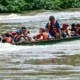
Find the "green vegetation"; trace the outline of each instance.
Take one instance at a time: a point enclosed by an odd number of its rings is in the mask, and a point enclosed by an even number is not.
[[[29,10],[35,10],[40,9],[53,10],[58,10],[70,8],[80,8],[80,0],[0,0],[0,12],[19,12]]]

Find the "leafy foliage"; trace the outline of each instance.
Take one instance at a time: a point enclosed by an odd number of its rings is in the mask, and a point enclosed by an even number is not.
[[[71,8],[80,8],[80,0],[0,0],[0,12],[20,12],[26,10],[31,10],[42,9],[53,10],[57,10]]]

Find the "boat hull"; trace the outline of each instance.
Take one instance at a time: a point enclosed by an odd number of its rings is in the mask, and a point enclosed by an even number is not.
[[[80,39],[80,36],[74,36],[76,37],[64,38],[52,40],[43,40],[34,42],[30,42],[18,43],[15,45],[49,45],[58,43],[63,42],[71,41],[78,40]]]

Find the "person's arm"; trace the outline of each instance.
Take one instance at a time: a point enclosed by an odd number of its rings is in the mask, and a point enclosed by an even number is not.
[[[32,36],[31,38],[30,34],[26,34],[28,35],[26,36],[30,42],[32,40]]]
[[[58,29],[60,36],[60,38],[62,38],[61,33],[60,25],[56,20],[56,25]]]
[[[45,27],[45,29],[48,33],[48,28],[49,24],[48,22]]]
[[[60,38],[62,38],[61,33],[62,33],[60,28],[58,29],[60,36]]]

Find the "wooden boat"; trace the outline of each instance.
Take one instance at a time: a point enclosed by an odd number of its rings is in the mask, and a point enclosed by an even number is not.
[[[78,40],[80,39],[80,36],[76,36],[68,38],[63,38],[51,40],[43,40],[32,42],[30,42],[18,43],[15,45],[49,45],[58,43],[63,42],[71,41]]]

